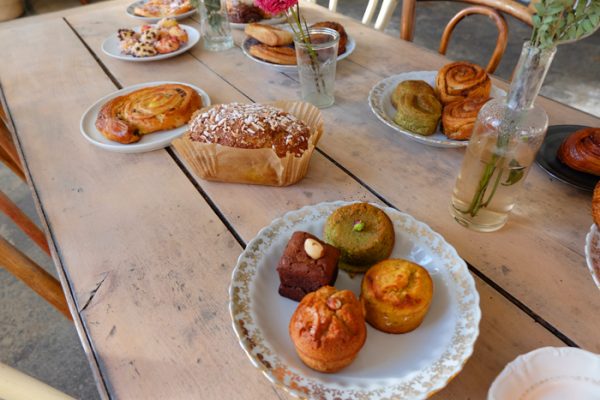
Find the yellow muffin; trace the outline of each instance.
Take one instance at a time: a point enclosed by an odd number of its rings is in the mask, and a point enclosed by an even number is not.
[[[366,327],[362,305],[353,293],[347,289],[339,291],[330,286],[325,286],[306,295],[299,304],[289,323],[289,333],[299,356],[306,365],[315,370],[329,373],[338,371],[351,363],[365,343],[366,337]]]
[[[367,322],[377,329],[389,333],[405,333],[416,329],[422,322],[429,308],[433,293],[433,283],[427,270],[420,266],[407,260],[397,259],[388,259],[378,263],[368,270],[362,281],[360,298],[365,308]]]

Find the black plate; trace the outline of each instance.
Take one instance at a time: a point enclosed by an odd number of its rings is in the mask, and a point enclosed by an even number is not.
[[[587,127],[583,126],[575,125],[556,125],[549,127],[544,141],[536,157],[536,163],[552,176],[561,181],[583,190],[592,191],[600,177],[574,170],[562,163],[557,157],[557,152],[564,139],[574,132]]]

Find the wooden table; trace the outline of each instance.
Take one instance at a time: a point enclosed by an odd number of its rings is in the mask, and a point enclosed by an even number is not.
[[[534,165],[507,226],[492,235],[472,232],[455,223],[448,213],[450,194],[465,150],[433,148],[405,139],[378,121],[366,104],[369,89],[383,77],[407,71],[439,69],[448,59],[311,4],[303,6],[309,21],[334,18],[342,22],[358,44],[355,52],[337,67],[335,106],[324,110],[325,132],[306,178],[294,187],[278,188],[205,182],[190,175],[171,148],[142,154],[113,154],[90,145],[79,132],[79,119],[88,106],[99,98],[122,87],[148,81],[173,80],[188,82],[206,90],[215,103],[298,99],[299,85],[295,76],[272,71],[246,58],[238,48],[222,53],[210,53],[197,46],[191,52],[169,60],[152,63],[129,63],[108,58],[100,49],[102,41],[119,28],[137,24],[125,14],[126,1],[116,1],[0,25],[3,54],[0,71],[4,107],[9,111],[30,183],[78,331],[103,398],[128,399],[250,399],[289,398],[286,393],[270,384],[246,358],[232,331],[227,305],[230,274],[245,243],[274,218],[304,205],[333,200],[365,200],[390,205],[415,216],[443,235],[469,264],[481,297],[482,320],[475,352],[461,372],[435,399],[482,399],[495,376],[518,355],[543,346],[577,346],[600,353],[600,297],[583,260],[584,238],[591,224],[589,195],[555,180]],[[555,102],[538,99],[550,115],[550,124],[600,125],[600,120]],[[242,32],[235,32],[236,43],[241,43]]]

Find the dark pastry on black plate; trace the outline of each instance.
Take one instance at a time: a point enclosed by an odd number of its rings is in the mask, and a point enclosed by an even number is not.
[[[279,294],[296,301],[300,301],[307,294],[327,285],[333,285],[337,277],[340,251],[336,248],[321,241],[312,234],[298,231],[293,234],[286,247],[277,267],[280,279]]]

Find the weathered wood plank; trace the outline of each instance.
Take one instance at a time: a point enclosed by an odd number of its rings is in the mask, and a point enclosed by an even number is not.
[[[59,255],[60,266],[74,294],[76,308],[81,316],[80,335],[92,338],[91,346],[110,394],[115,398],[277,398],[272,386],[249,365],[232,332],[227,307],[227,289],[230,273],[241,248],[165,150],[132,156],[106,152],[87,143],[79,132],[79,119],[89,104],[116,88],[63,20],[50,20],[31,26],[0,31],[0,39],[11,56],[0,64],[0,78],[19,138],[23,153]],[[199,77],[207,72],[197,62],[189,72]],[[60,48],[61,52],[47,51],[51,48]],[[224,374],[224,370],[237,372]]]

